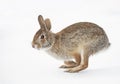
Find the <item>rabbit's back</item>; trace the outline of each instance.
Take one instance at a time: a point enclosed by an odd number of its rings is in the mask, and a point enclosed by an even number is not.
[[[62,32],[56,33],[59,34],[60,38],[60,42],[63,47],[68,50],[72,51],[79,47],[80,46],[82,46],[87,49],[90,54],[95,53],[100,50],[104,48],[109,46],[109,42],[107,37],[106,34],[102,28],[97,25],[93,23],[85,22],[79,22],[81,23],[77,23],[69,26],[61,31]]]

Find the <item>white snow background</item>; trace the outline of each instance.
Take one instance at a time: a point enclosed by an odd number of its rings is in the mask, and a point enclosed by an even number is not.
[[[120,0],[0,0],[0,84],[120,84],[120,29]],[[109,38],[111,45],[109,49],[105,51],[103,51],[90,57],[89,60],[89,67],[85,70],[78,73],[67,73],[62,69],[57,68],[64,63],[63,62],[55,59],[47,54],[43,51],[39,51],[32,48],[31,43],[34,35],[39,28],[40,28],[38,22],[37,17],[41,14],[45,18],[50,18],[51,20],[52,26],[52,30],[53,32],[57,32],[61,30],[67,26],[77,22],[81,22],[86,21],[93,22],[97,24],[103,28],[106,32]]]

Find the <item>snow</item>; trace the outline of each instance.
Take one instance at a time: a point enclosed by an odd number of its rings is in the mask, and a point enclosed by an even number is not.
[[[1,0],[0,3],[0,84],[42,84],[40,83],[47,84],[64,84],[62,83],[71,84],[106,84],[120,84],[120,59],[119,46],[120,40],[119,36],[120,36],[119,30],[120,24],[120,1],[118,0],[58,0],[5,0]],[[33,37],[35,33],[39,28],[39,23],[38,25],[37,17],[41,14],[45,18],[50,18],[51,20],[52,26],[52,30],[53,32],[57,32],[69,25],[76,22],[84,21],[88,21],[96,23],[102,27],[103,27],[107,34],[111,43],[111,45],[109,49],[105,51],[103,51],[89,58],[89,67],[85,70],[78,73],[67,73],[62,69],[57,68],[64,63],[63,62],[55,59],[50,56],[43,51],[39,51],[32,48],[31,44]]]

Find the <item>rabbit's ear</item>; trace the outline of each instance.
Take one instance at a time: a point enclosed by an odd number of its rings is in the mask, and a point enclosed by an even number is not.
[[[42,28],[46,28],[46,25],[44,20],[42,16],[43,15],[39,15],[38,17],[38,21],[41,27]]]
[[[52,29],[51,28],[51,24],[50,19],[46,18],[48,19],[45,19],[45,23],[48,30]]]

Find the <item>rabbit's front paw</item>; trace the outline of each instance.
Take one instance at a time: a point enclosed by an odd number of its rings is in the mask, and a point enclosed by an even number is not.
[[[60,68],[72,68],[77,66],[77,64],[73,61],[66,61],[65,60],[64,65],[60,66]]]

